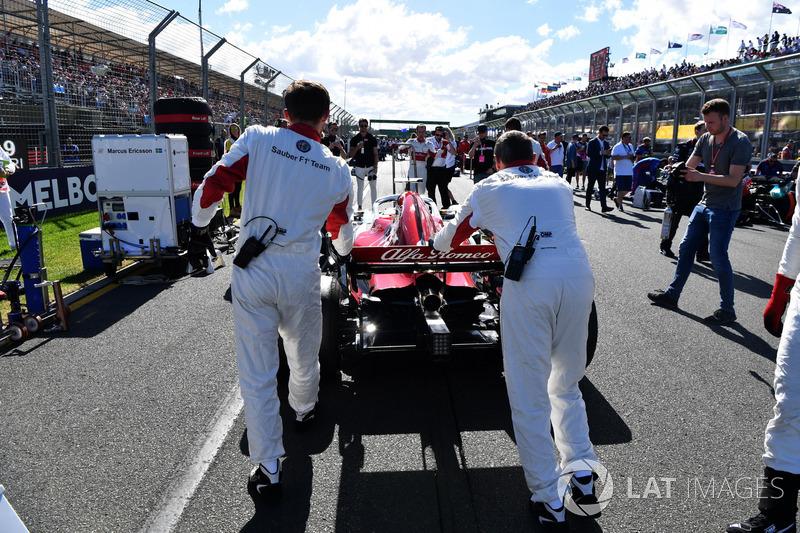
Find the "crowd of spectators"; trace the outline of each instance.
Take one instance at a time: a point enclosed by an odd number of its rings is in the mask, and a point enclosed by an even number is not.
[[[763,37],[758,37],[756,45],[751,42],[739,46],[737,57],[702,65],[696,65],[685,60],[669,69],[664,64],[660,69],[652,68],[625,76],[613,77],[589,84],[585,89],[571,91],[537,100],[526,105],[526,111],[534,110],[606,94],[617,91],[639,87],[659,82],[688,76],[734,65],[762,59],[769,57],[776,57],[800,51],[800,36],[793,37],[779,36],[776,31],[770,39],[766,33]]]
[[[105,124],[124,127],[143,128],[150,123],[149,111],[150,83],[149,69],[133,65],[118,63],[86,55],[80,50],[67,49],[52,51],[54,86],[57,103],[98,109],[102,111]],[[38,43],[23,38],[7,35],[0,40],[0,86],[6,98],[32,102],[41,91],[42,73],[40,68]],[[157,82],[159,98],[202,96],[202,88],[197,84],[176,76],[160,74]],[[236,122],[240,105],[239,97],[214,89],[210,89],[209,100],[215,122]],[[246,102],[246,119],[248,124],[261,123],[263,116],[261,111],[262,102]],[[279,109],[270,109],[267,120],[271,125],[280,117]]]

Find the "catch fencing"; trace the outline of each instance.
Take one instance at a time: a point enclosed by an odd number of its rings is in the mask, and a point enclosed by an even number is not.
[[[229,123],[275,125],[283,108],[282,92],[294,80],[290,76],[174,11],[145,0],[0,0],[2,39],[0,43],[0,142],[25,169],[88,165],[92,163],[91,137],[98,134],[153,133],[153,103],[163,97],[203,97],[211,104],[216,135]],[[344,125],[355,124],[354,117],[334,103],[331,108],[331,117]]]

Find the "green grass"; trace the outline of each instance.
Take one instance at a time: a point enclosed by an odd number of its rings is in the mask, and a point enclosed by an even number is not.
[[[83,267],[79,239],[79,233],[99,226],[99,216],[96,210],[77,213],[73,213],[52,217],[46,217],[42,227],[43,245],[43,253],[47,270],[46,275],[48,280],[60,280],[62,284],[62,290],[65,295],[87,285],[104,276],[102,270],[95,270],[85,271]],[[0,254],[0,258],[11,258],[14,254],[7,249],[5,232],[3,230],[0,240],[3,250]],[[15,279],[17,272],[16,268],[9,279]],[[20,265],[18,260],[15,266]],[[6,270],[2,270],[3,276]]]

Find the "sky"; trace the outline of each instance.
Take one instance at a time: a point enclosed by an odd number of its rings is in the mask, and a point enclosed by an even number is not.
[[[699,63],[735,56],[741,39],[754,41],[770,29],[792,36],[800,34],[800,0],[780,0],[793,14],[772,14],[772,0],[646,0],[572,0],[546,0],[430,2],[409,3],[396,0],[358,0],[333,4],[328,0],[307,0],[300,2],[249,0],[201,0],[203,26],[295,79],[305,78],[320,81],[328,88],[333,101],[358,117],[434,122],[449,121],[453,127],[478,121],[478,110],[488,105],[525,104],[534,99],[538,85],[569,81],[560,91],[586,87],[590,53],[610,46],[611,75],[623,75],[651,68],[669,67],[684,60]],[[198,0],[161,0],[157,3],[180,12],[187,19],[198,21]],[[726,26],[729,34],[709,36],[709,26]],[[688,43],[688,34],[702,34],[704,38]],[[682,48],[668,49],[669,40],[681,44]],[[645,59],[635,59],[636,52],[648,55]],[[747,29],[731,27],[734,20]]]

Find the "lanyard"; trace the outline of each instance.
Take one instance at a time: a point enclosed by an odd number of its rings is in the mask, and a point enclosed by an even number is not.
[[[712,154],[711,167],[712,174],[715,168],[715,162],[721,150],[728,138],[735,128],[731,127],[727,134],[722,143],[716,151],[714,150],[716,137],[714,136],[712,143],[711,150]]]

